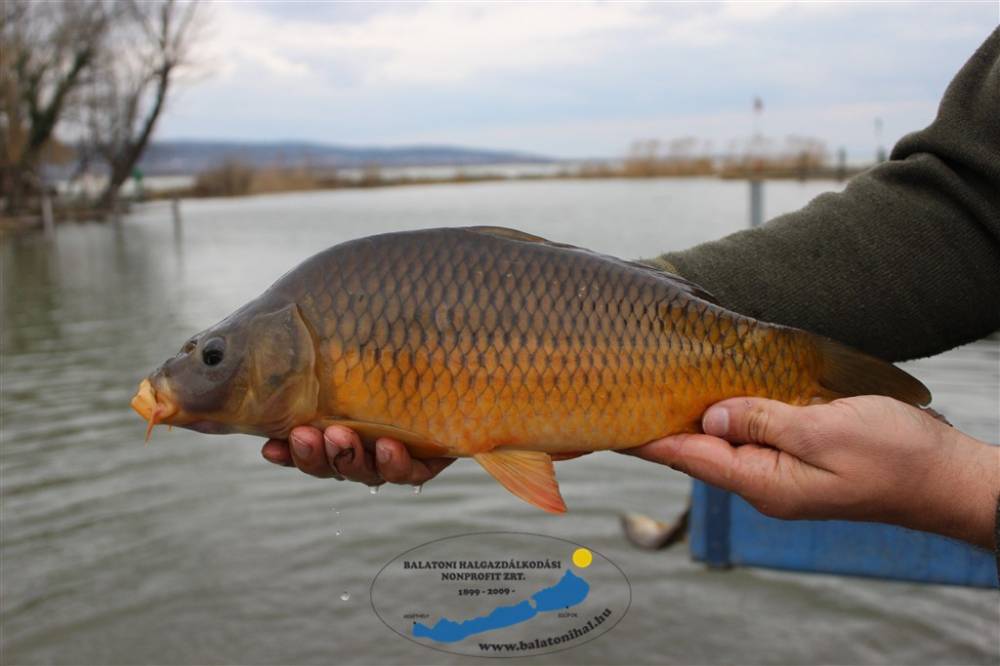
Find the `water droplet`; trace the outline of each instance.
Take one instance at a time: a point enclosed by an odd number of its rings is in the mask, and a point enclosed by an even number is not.
[[[379,491],[380,486],[370,486],[369,489],[370,494],[374,495],[378,493]]]
[[[413,494],[417,495],[421,494],[422,490],[422,484],[418,484],[413,487]]]
[[[350,594],[345,591],[340,595],[340,599],[343,601],[348,601],[350,598]]]
[[[340,516],[340,511],[334,508],[333,510],[333,514],[335,518]]]
[[[335,536],[340,536],[342,535],[342,531],[338,529],[339,530],[335,530]]]

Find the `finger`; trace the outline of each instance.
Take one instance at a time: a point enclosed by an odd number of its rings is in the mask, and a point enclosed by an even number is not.
[[[288,443],[282,440],[271,439],[264,444],[261,451],[262,455],[267,461],[280,466],[293,466],[291,454]]]
[[[713,485],[738,492],[741,482],[735,448],[729,442],[713,436],[692,434],[684,434],[664,438],[623,452],[681,471]]]
[[[421,485],[434,477],[442,470],[453,462],[454,458],[435,458],[423,460],[412,458],[403,444],[399,441],[388,438],[382,438],[376,441],[376,460],[379,474],[389,482],[416,485]]]
[[[801,443],[803,432],[800,426],[805,419],[804,413],[808,408],[789,405],[778,401],[760,398],[734,398],[717,403],[709,408],[702,417],[702,428],[705,433],[735,443],[757,443],[795,452],[797,444]]]
[[[375,443],[375,456],[378,474],[388,482],[402,484],[413,483],[412,479],[414,472],[414,464],[404,444],[391,438],[380,438]]]
[[[717,487],[739,494],[767,515],[786,518],[807,517],[809,490],[818,488],[830,478],[830,473],[803,462],[791,454],[771,447],[752,444],[734,446],[722,439],[706,435],[686,434],[664,438],[633,449],[621,451],[641,458],[669,466]]]
[[[327,427],[323,434],[326,456],[329,465],[346,479],[363,483],[367,485],[379,485],[385,481],[379,476],[372,454],[365,449],[358,434],[354,431],[343,426],[334,425]]]
[[[761,496],[782,483],[781,475],[786,473],[789,465],[801,464],[790,455],[769,447],[751,444],[735,447],[725,440],[713,436],[694,434],[683,434],[664,438],[624,452],[656,463],[663,464],[710,484],[749,497]]]
[[[334,476],[335,472],[330,466],[324,453],[323,439],[319,429],[304,426],[293,429],[290,434],[290,446],[292,459],[296,467],[308,474],[321,478],[328,478]]]

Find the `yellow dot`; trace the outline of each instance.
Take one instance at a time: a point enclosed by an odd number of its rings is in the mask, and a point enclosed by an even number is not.
[[[593,557],[591,551],[585,548],[577,548],[572,555],[572,560],[575,565],[580,568],[587,568],[592,563]]]

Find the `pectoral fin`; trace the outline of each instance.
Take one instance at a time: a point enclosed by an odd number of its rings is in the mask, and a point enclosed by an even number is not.
[[[564,513],[566,509],[555,476],[551,457],[542,451],[503,450],[477,454],[473,457],[502,485],[510,492],[529,503],[550,513]]]

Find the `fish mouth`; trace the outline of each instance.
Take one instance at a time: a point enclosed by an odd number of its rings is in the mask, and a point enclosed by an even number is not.
[[[137,391],[131,402],[131,406],[143,419],[147,420],[147,425],[145,441],[149,441],[154,427],[160,423],[168,423],[167,419],[173,417],[180,411],[176,403],[172,400],[167,391],[156,389],[150,379],[146,378],[141,382]]]

